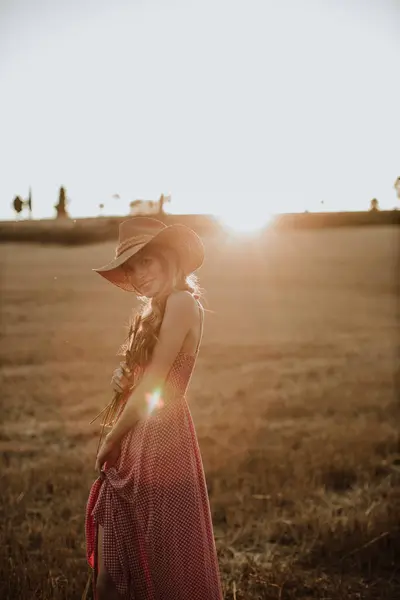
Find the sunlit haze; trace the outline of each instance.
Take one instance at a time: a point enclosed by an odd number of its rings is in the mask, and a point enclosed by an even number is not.
[[[111,0],[3,0],[0,4],[0,219],[14,218],[11,202],[17,193],[26,199],[31,185],[34,218],[54,217],[59,187],[64,184],[70,199],[69,212],[73,217],[98,215],[100,202],[104,204],[104,214],[127,214],[130,200],[158,198],[162,192],[173,194],[166,211],[177,213],[213,213],[246,229],[268,220],[270,213],[367,209],[375,196],[383,209],[398,205],[393,183],[400,174],[399,127],[400,85],[400,3],[393,0],[340,0],[332,2],[284,0],[195,0]],[[245,209],[248,221],[240,216]]]

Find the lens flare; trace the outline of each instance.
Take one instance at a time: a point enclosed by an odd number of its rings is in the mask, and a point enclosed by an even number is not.
[[[150,414],[157,408],[161,408],[164,406],[164,402],[161,395],[161,391],[160,389],[156,389],[153,393],[150,393],[146,394],[146,402],[148,406],[148,414]]]

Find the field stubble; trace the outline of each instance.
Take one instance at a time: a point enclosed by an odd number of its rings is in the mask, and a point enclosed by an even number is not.
[[[207,312],[204,340],[188,397],[199,438],[209,490],[215,533],[226,599],[391,599],[400,595],[400,576],[394,556],[400,553],[400,456],[398,380],[398,288],[396,276],[398,245],[397,228],[276,233],[270,231],[262,239],[236,240],[221,237],[207,240],[207,261],[200,272]],[[35,245],[3,244],[0,260],[2,282],[0,358],[3,417],[0,438],[2,468],[0,597],[7,599],[80,599],[88,575],[84,547],[84,508],[93,478],[98,425],[88,423],[110,398],[109,378],[119,359],[115,353],[124,336],[133,297],[109,285],[90,269],[105,263],[114,252],[113,242],[91,246],[66,248]]]

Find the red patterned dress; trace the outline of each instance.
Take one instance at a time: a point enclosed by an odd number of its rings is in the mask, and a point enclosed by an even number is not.
[[[222,591],[209,502],[203,465],[195,429],[185,395],[194,368],[198,350],[194,355],[181,352],[177,355],[164,387],[163,396],[148,416],[140,420],[122,439],[120,455],[115,467],[105,468],[105,477],[97,479],[92,485],[87,503],[85,528],[87,561],[93,570],[93,587],[95,600],[98,563],[97,550],[98,523],[104,527],[103,557],[105,567],[121,597],[125,600],[222,600]]]

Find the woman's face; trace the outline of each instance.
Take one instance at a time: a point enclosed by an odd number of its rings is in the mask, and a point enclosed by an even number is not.
[[[127,260],[124,264],[124,270],[131,283],[138,291],[140,295],[150,298],[156,296],[166,283],[166,275],[161,262],[157,256],[148,251],[143,251]]]

